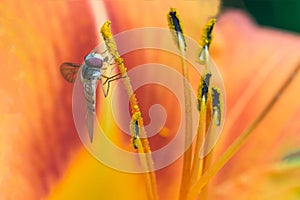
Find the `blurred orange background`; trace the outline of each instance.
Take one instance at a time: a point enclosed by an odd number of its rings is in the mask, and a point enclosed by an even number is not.
[[[0,3],[0,55],[1,59],[0,88],[1,117],[0,124],[0,199],[145,199],[146,193],[142,176],[138,174],[129,174],[113,170],[98,162],[83,148],[76,132],[72,116],[72,86],[61,77],[59,67],[62,62],[69,61],[81,63],[84,55],[96,46],[100,40],[98,30],[107,18],[111,20],[114,34],[133,28],[149,26],[167,27],[166,14],[171,6],[177,8],[184,25],[185,33],[198,41],[200,32],[207,19],[217,14],[219,9],[219,1],[57,1],[11,1],[5,0]],[[300,36],[257,26],[246,13],[234,10],[220,14],[215,30],[215,37],[211,47],[211,55],[218,66],[223,78],[226,90],[227,114],[222,136],[216,148],[216,159],[259,113],[268,102],[293,69],[300,63]],[[247,143],[216,176],[210,186],[209,199],[234,199],[236,195],[244,194],[245,199],[261,199],[265,197],[281,199],[285,197],[295,198],[300,187],[296,178],[300,173],[298,167],[285,168],[278,164],[284,155],[298,149],[300,141],[299,132],[300,105],[299,103],[300,75],[296,74],[294,81],[264,121],[259,126]],[[181,162],[179,160],[167,168],[157,172],[159,194],[161,199],[174,199],[178,196]],[[282,192],[278,195],[272,196],[276,190]],[[278,180],[268,181],[277,176]]]

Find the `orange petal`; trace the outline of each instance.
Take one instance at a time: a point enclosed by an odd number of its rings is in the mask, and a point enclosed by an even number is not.
[[[94,23],[88,3],[76,2],[48,1],[38,3],[34,1],[2,1],[0,5],[1,18],[0,49],[1,64],[2,68],[0,76],[1,81],[0,92],[1,114],[0,127],[1,131],[0,138],[0,199],[40,199],[46,195],[61,176],[74,155],[80,147],[72,118],[71,103],[72,86],[65,82],[59,73],[59,65],[64,61],[81,62],[83,55],[97,44],[97,31],[93,25]]]
[[[252,200],[269,199],[279,200],[284,199],[299,199],[299,180],[300,172],[299,163],[289,164],[278,163],[273,165],[259,166],[255,168],[250,169],[246,173],[233,177],[214,187],[214,192],[208,199],[221,199],[228,200],[232,199],[238,195],[240,199],[254,199]]]
[[[227,95],[227,112],[226,121],[221,140],[218,146],[218,150],[219,154],[224,151],[233,140],[247,127],[269,102],[272,97],[294,68],[300,64],[300,52],[296,49],[300,49],[300,37],[292,34],[259,27],[254,24],[249,17],[238,11],[231,11],[221,16],[216,31],[216,35],[220,35],[223,39],[222,47],[224,51],[218,50],[215,59],[219,65],[225,84]],[[299,118],[300,107],[298,95],[300,80],[299,74],[296,74],[293,82],[272,110],[258,127],[245,145],[223,169],[219,174],[218,179],[218,183],[230,179],[238,174],[262,164],[270,163],[279,158],[286,152],[298,146],[300,141],[298,135],[300,125],[296,122]]]

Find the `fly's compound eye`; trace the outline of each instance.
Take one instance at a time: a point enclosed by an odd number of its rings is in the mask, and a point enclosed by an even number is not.
[[[103,65],[103,60],[102,56],[99,53],[93,52],[89,54],[85,57],[85,59],[84,60],[86,65],[89,67],[94,68],[101,68]]]

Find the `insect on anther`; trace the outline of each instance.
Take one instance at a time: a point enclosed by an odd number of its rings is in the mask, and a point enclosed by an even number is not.
[[[69,62],[64,62],[66,63],[61,64],[60,69],[62,75],[67,81],[71,83],[75,82],[78,73],[80,70],[80,78],[84,88],[85,97],[86,101],[86,123],[88,127],[89,136],[91,142],[93,141],[94,125],[95,108],[96,98],[96,89],[99,80],[100,82],[104,97],[107,97],[110,87],[110,82],[123,78],[121,73],[116,74],[111,76],[103,73],[107,71],[111,72],[115,67],[115,63],[113,63],[114,60],[107,50],[103,52],[99,53],[95,51],[91,52],[85,56],[84,61],[82,65]]]

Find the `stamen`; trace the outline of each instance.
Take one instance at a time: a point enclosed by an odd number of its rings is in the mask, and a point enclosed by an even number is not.
[[[223,103],[221,93],[218,87],[212,86],[211,91],[211,96],[212,102],[211,106],[212,116],[210,123],[210,128],[209,128],[205,142],[204,149],[204,153],[207,154],[203,159],[203,163],[202,167],[201,176],[208,170],[211,165],[211,163],[213,155],[213,150],[212,145],[214,145],[215,140],[217,132],[217,126],[220,126],[221,122],[221,118],[223,113]],[[200,200],[201,199],[206,199],[207,197],[207,187],[204,187],[199,195]]]
[[[212,177],[216,175],[219,171],[240,148],[247,140],[253,131],[262,121],[271,110],[275,104],[280,98],[283,93],[288,87],[299,70],[300,68],[300,63],[293,71],[289,76],[287,80],[284,82],[280,88],[273,97],[269,103],[258,116],[254,120],[242,133],[229,147],[217,160],[203,175],[200,179],[190,190],[188,194],[188,199],[192,200],[196,198],[198,194],[206,185]]]
[[[183,169],[181,183],[180,191],[180,195],[179,199],[184,200],[186,196],[187,192],[187,188],[184,186],[188,185],[191,167],[192,153],[192,147],[189,143],[192,139],[192,116],[191,112],[192,108],[191,93],[189,86],[189,78],[188,69],[186,65],[185,56],[185,52],[187,47],[181,24],[181,21],[178,16],[175,8],[171,8],[167,16],[168,21],[169,23],[169,27],[172,31],[176,42],[180,51],[181,55],[181,60],[183,79],[184,90],[185,108],[185,146],[186,151],[184,153]]]
[[[198,175],[201,174],[203,163],[199,156],[200,152],[201,146],[204,140],[210,120],[207,121],[208,113],[211,109],[207,109],[208,103],[208,97],[210,94],[210,82],[211,74],[209,71],[205,71],[205,73],[203,77],[201,77],[200,83],[198,89],[198,108],[200,112],[200,115],[198,125],[196,142],[193,160],[192,166],[191,175],[189,183],[189,187],[195,184],[198,178]]]
[[[106,21],[103,25],[101,29],[101,33],[103,37],[106,44],[108,50],[113,57],[115,61],[118,65],[123,78],[122,79],[129,98],[132,111],[132,117],[135,123],[137,120],[139,127],[139,134],[142,138],[137,137],[135,143],[137,147],[141,164],[144,168],[147,173],[145,173],[146,177],[148,199],[157,200],[158,198],[156,183],[156,178],[154,170],[153,162],[151,154],[151,151],[147,137],[146,131],[145,131],[143,123],[143,119],[139,110],[138,102],[133,91],[132,86],[130,82],[129,76],[127,74],[127,70],[124,65],[123,60],[120,56],[118,52],[116,44],[111,33],[110,25],[110,21]]]
[[[221,116],[214,112],[218,107],[221,111],[219,100],[215,99],[219,97],[217,92],[215,88],[210,86],[210,78],[212,77],[212,73],[210,71],[210,59],[208,50],[212,39],[212,32],[216,19],[210,19],[203,30],[202,38],[200,40],[200,45],[202,48],[200,52],[199,59],[200,63],[204,65],[205,69],[204,75],[201,79],[199,84],[198,91],[197,99],[198,103],[198,110],[200,111],[200,115],[198,125],[197,135],[191,174],[189,185],[190,187],[194,185],[197,181],[208,168],[212,159],[212,153],[205,155],[211,146],[213,139],[216,134],[216,123],[220,124],[221,118],[216,118]],[[201,199],[205,199],[206,192],[203,191],[200,195],[201,195]],[[199,151],[203,145],[202,152]],[[206,138],[206,140],[203,139]]]

